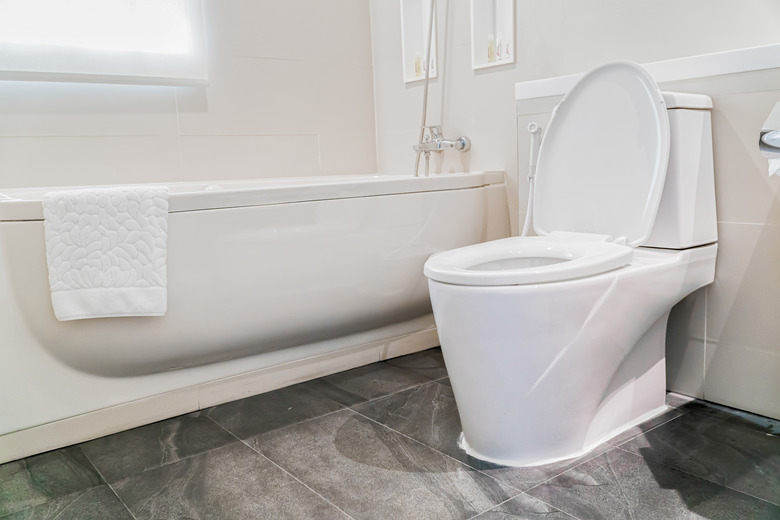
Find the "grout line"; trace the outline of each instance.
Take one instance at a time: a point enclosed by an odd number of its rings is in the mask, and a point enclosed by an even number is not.
[[[292,473],[270,458],[250,445],[245,440],[241,440],[242,443],[254,452],[265,459],[278,468],[297,482],[345,515],[348,519],[354,520],[354,518],[314,489],[305,483]]]
[[[400,389],[384,395],[379,396],[356,403],[349,405],[344,405],[349,409],[356,411],[351,407],[356,406],[360,406],[369,403],[373,403],[389,397],[395,396],[401,393],[416,389],[428,384],[433,383],[437,383],[437,381],[432,381],[432,380],[415,384],[411,386]]]
[[[780,507],[780,504],[771,501],[744,491],[734,488],[730,486],[690,472],[682,468],[657,460],[649,460],[643,456],[627,450],[623,448],[617,447],[617,449],[634,456],[642,459],[648,464],[660,465],[673,470],[707,482],[732,491],[778,507]]]
[[[251,446],[244,440],[240,438],[220,423],[208,415],[206,417],[250,449],[268,461],[321,498],[343,513],[349,518],[353,520],[353,517],[348,514],[329,500],[303,482],[294,475],[268,457]],[[286,426],[277,430],[281,430],[291,426],[298,425],[313,419],[308,419],[308,420]],[[317,417],[323,417],[342,411],[342,409]],[[249,437],[252,438],[257,437],[263,434],[260,434]]]
[[[592,456],[587,458],[579,463],[556,474],[552,477],[545,480],[525,490],[526,493],[561,476],[562,475],[577,468],[586,463],[596,459],[600,457],[604,456],[617,448],[617,447],[606,444],[603,444],[603,446],[609,446],[609,448],[603,452]],[[592,454],[593,450],[589,453]]]
[[[427,448],[455,462],[459,465],[464,466],[469,469],[477,472],[491,479],[501,485],[509,488],[518,492],[517,496],[521,493],[523,493],[523,490],[498,479],[475,468],[466,463],[459,460],[427,444],[408,435],[380,422],[357,411],[351,410],[356,414],[391,431]]]
[[[691,412],[688,410],[684,411],[679,408],[671,408],[681,413],[680,414],[654,426],[646,431],[643,431],[633,436],[618,444],[613,445],[609,445],[613,447],[618,447],[623,445],[634,440],[651,432],[654,430],[686,415]]]
[[[79,445],[76,445],[81,452],[87,459],[95,470],[98,473],[112,493],[113,493],[133,519],[137,518],[129,507],[122,498],[116,491],[113,486],[112,483],[107,480],[103,474],[99,469],[94,463],[90,457],[85,451],[81,449]]]
[[[469,518],[468,520],[479,520],[479,517],[482,517],[486,514],[494,510],[500,506],[516,499],[523,495],[532,499],[540,502],[550,507],[555,512],[559,512],[575,520],[581,520],[580,518],[573,515],[544,501],[525,492],[521,492],[516,495],[486,510],[481,512],[474,516]]]

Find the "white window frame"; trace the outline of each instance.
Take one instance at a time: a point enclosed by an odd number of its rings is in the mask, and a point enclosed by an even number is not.
[[[6,43],[0,42],[0,80],[102,83],[193,86],[206,85],[208,81],[202,0],[185,0],[190,29],[190,51],[181,53],[117,51],[102,51],[84,48],[50,45],[37,45]]]

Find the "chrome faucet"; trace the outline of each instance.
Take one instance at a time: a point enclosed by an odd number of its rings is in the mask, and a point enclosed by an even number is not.
[[[434,152],[439,153],[446,149],[455,149],[462,152],[468,151],[471,146],[471,142],[469,138],[465,136],[461,136],[453,140],[446,140],[441,134],[441,126],[425,126],[426,132],[422,143],[414,145],[413,148],[416,153],[427,153]]]

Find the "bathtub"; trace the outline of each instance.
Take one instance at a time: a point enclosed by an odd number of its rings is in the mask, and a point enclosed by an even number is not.
[[[384,359],[438,346],[422,265],[431,253],[509,235],[504,174],[500,171],[423,177],[366,175],[227,182],[170,184],[168,259],[168,314],[163,317],[112,318],[57,322],[51,307],[44,247],[41,196],[54,188],[0,190],[0,396],[0,463]]]

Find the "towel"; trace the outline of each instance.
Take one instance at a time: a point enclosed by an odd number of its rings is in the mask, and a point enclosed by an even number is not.
[[[107,317],[142,316],[162,316],[167,311],[167,275],[166,271],[167,247],[168,187],[131,186],[60,191],[46,193],[43,198],[45,240],[52,304],[56,318],[61,321]]]

